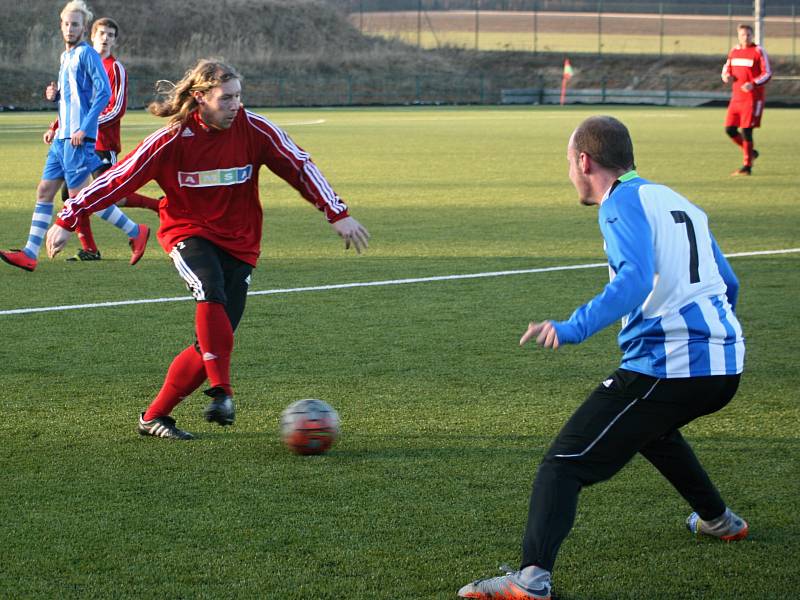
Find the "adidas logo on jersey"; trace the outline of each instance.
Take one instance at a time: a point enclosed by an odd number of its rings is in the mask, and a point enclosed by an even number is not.
[[[194,136],[194,134],[190,128],[186,127],[181,133],[181,137],[190,137]]]

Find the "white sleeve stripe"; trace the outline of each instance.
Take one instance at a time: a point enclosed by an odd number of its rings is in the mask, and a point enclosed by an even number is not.
[[[155,142],[166,135],[173,133],[173,137],[149,156],[139,167],[136,172],[129,174],[128,179],[143,169],[164,148],[177,139],[180,129],[176,129],[174,133],[170,131],[172,127],[166,127],[157,131],[144,140],[139,148],[129,157],[104,173],[85,188],[75,198],[75,202],[96,189],[105,186],[110,179],[125,173],[128,168],[127,162],[133,162],[148,151]],[[65,219],[77,214],[72,208],[73,201],[68,201],[62,212]],[[97,203],[107,198],[109,194],[105,194],[90,204],[84,205],[83,210],[88,210]],[[123,182],[117,189],[127,182]]]
[[[318,193],[335,214],[339,214],[344,211],[346,207],[314,163],[310,160],[310,156],[306,151],[301,151],[283,131],[268,120],[256,114],[246,111],[250,124],[258,131],[272,140],[268,133],[259,127],[258,123],[262,124],[278,136],[282,144],[276,146],[283,156],[303,163],[303,171],[309,178],[309,184],[312,184]],[[283,150],[288,150],[291,154],[290,158]]]
[[[124,69],[119,62],[115,62],[114,67],[117,72],[115,78],[116,88],[114,91],[114,96],[115,102],[112,109],[99,117],[98,122],[99,124],[103,124],[108,121],[115,119],[121,112],[123,106],[125,95],[125,80],[126,74]]]
[[[771,65],[770,64],[768,55],[765,49],[759,46],[759,49],[763,57],[765,67],[765,71],[755,81],[755,85],[762,85],[771,79],[772,75]]]
[[[332,189],[327,181],[313,162],[309,162],[305,164],[304,169],[319,190],[326,202],[336,214],[343,212],[345,208],[339,197]]]

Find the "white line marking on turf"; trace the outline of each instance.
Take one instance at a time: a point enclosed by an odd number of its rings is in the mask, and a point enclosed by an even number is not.
[[[282,288],[249,292],[248,296],[270,295],[331,290],[352,288],[397,285],[494,277],[597,268],[608,268],[608,262],[573,265],[464,274],[384,280],[365,282],[359,282],[290,288]],[[115,301],[107,302],[4,310],[0,311],[0,316],[97,308],[185,301],[193,300],[192,296]],[[743,252],[727,254],[727,258],[796,253],[800,252],[800,248]]]

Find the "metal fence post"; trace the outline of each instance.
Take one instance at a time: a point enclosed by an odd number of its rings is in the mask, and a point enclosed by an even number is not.
[[[540,72],[537,76],[539,91],[539,105],[544,105],[544,90],[545,92],[544,84],[544,80],[543,76]]]
[[[597,25],[598,29],[598,55],[602,55],[602,18],[603,4],[603,0],[598,0],[598,21]]]
[[[352,107],[353,104],[353,83],[352,76],[348,75],[346,79],[347,81],[347,104]]]
[[[725,51],[726,53],[731,49],[733,45],[732,41],[733,31],[732,4],[728,2],[728,45]]]
[[[664,32],[664,17],[663,2],[659,2],[660,27],[659,38],[659,57],[663,57]]]
[[[475,0],[475,50],[478,51],[479,49],[479,33],[480,25],[479,27],[480,15],[480,0]]]
[[[797,57],[796,46],[797,37],[796,18],[796,5],[792,4],[792,21],[793,25],[792,30],[792,64],[795,65]]]
[[[671,101],[671,78],[670,74],[665,74],[665,106],[669,106]]]
[[[421,22],[422,16],[422,0],[418,0],[417,21],[417,47],[421,49],[421,36],[422,20]]]
[[[533,7],[533,51],[535,55],[538,51],[538,9],[537,2],[538,1],[534,0]]]
[[[601,103],[605,104],[606,100],[606,99],[607,77],[607,76],[603,75],[601,82]]]

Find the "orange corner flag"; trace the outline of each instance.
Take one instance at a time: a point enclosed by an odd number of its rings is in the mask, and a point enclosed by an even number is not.
[[[566,90],[567,82],[572,78],[573,74],[573,69],[569,60],[570,59],[565,59],[564,64],[562,80],[560,99],[560,105],[564,106],[566,97]]]
[[[563,78],[567,80],[571,79],[573,75],[573,69],[569,60],[570,59],[565,59],[564,63],[563,74]]]

